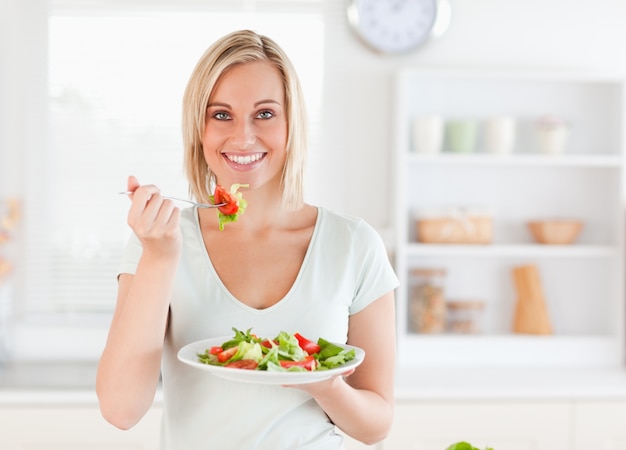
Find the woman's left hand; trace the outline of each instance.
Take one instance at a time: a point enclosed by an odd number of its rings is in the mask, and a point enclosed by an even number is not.
[[[347,343],[364,350],[367,356],[359,367],[350,369],[335,377],[315,383],[289,386],[309,393],[334,424],[346,434],[355,439],[370,445],[384,439],[390,430],[393,419],[395,351],[395,303],[394,292],[390,291],[350,318]]]
[[[283,387],[299,389],[309,393],[314,398],[318,395],[322,393],[326,393],[338,382],[342,382],[344,378],[350,376],[355,372],[356,368],[351,368],[345,372],[324,380],[316,382],[311,383],[288,385],[283,385]]]

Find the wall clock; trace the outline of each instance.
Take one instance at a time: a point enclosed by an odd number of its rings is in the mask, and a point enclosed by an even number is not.
[[[349,24],[358,37],[370,48],[380,53],[391,54],[406,53],[421,46],[429,40],[439,36],[447,30],[450,20],[451,8],[448,0],[350,0],[347,11]]]

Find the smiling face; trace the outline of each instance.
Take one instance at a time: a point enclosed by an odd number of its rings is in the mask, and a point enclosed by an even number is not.
[[[202,141],[205,160],[215,175],[218,183],[228,188],[233,183],[250,184],[250,189],[256,189],[269,183],[279,189],[281,175],[286,158],[287,124],[284,89],[280,74],[270,62],[258,61],[235,65],[224,73],[216,85],[210,97],[206,117],[206,123]]]

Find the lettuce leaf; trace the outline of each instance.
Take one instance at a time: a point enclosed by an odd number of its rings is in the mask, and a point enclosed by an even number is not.
[[[252,343],[243,341],[239,343],[237,352],[232,359],[233,361],[240,360],[244,359],[253,360],[258,363],[263,360],[263,354],[261,345],[258,343]]]
[[[469,443],[464,441],[450,445],[446,450],[481,450],[478,448],[473,446]],[[485,450],[494,450],[491,448],[486,446]]]
[[[281,361],[304,361],[308,355],[300,346],[298,340],[294,334],[282,331],[273,339],[266,339],[270,344],[270,349],[265,345],[265,339],[259,338],[248,329],[244,332],[233,327],[234,337],[220,345],[225,350],[237,346],[237,353],[228,361],[235,361],[243,359],[250,359],[258,362],[257,370],[288,372],[303,372],[308,370],[303,367],[294,366],[287,368],[281,366]],[[315,370],[329,370],[342,365],[356,357],[355,349],[347,349],[321,338],[317,340],[321,348],[320,352],[313,355],[317,362]],[[224,365],[218,361],[217,356],[210,354],[209,350],[204,354],[197,355],[200,362],[213,365]],[[466,450],[461,447],[455,450]]]
[[[292,334],[282,331],[281,331],[277,337],[278,343],[278,355],[280,359],[284,360],[288,360],[299,361],[304,359],[307,355],[305,351],[300,347],[297,338]]]
[[[315,356],[319,363],[318,370],[325,370],[334,368],[344,364],[349,361],[355,358],[356,354],[354,349],[345,349],[322,338],[318,338],[318,344],[321,348],[320,352]]]

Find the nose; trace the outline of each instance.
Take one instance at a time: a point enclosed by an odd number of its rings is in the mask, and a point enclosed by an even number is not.
[[[246,120],[238,122],[234,128],[233,133],[231,137],[231,144],[237,148],[242,149],[246,149],[252,146],[256,141],[256,136],[254,130],[253,124]]]

